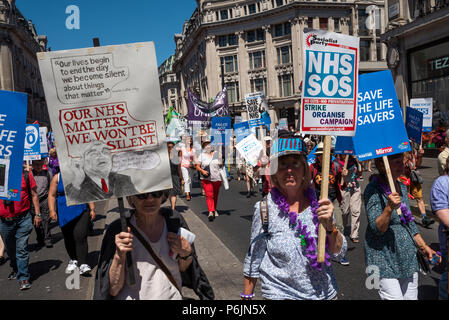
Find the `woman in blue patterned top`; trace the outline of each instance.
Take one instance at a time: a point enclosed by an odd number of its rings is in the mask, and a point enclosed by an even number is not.
[[[332,256],[338,260],[346,251],[347,245],[346,241],[336,228],[333,219],[333,205],[329,199],[316,201],[314,189],[310,186],[310,172],[308,168],[306,156],[306,147],[301,139],[290,136],[284,136],[274,141],[272,146],[270,160],[270,178],[274,186],[266,199],[268,210],[268,226],[261,223],[260,202],[256,204],[252,223],[251,242],[249,250],[244,262],[244,290],[241,294],[242,300],[252,299],[254,295],[254,288],[258,279],[260,279],[262,288],[262,295],[265,299],[280,300],[328,300],[335,299],[337,294],[337,284],[329,260]],[[317,228],[320,221],[324,224],[327,234],[326,240],[327,244],[325,263],[317,263]]]
[[[365,258],[367,267],[379,269],[379,294],[382,300],[418,300],[418,275],[419,267],[417,257],[417,249],[414,242],[430,261],[435,253],[425,242],[419,233],[411,214],[406,186],[398,181],[399,176],[403,173],[404,167],[403,154],[396,154],[388,158],[393,180],[399,192],[390,192],[384,164],[382,158],[375,159],[375,164],[380,174],[372,176],[364,192],[365,209],[367,216],[368,224],[365,236]],[[401,218],[397,212],[397,208],[401,208],[402,214]]]

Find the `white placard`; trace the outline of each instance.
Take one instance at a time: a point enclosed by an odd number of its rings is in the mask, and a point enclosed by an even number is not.
[[[89,202],[172,188],[171,175],[167,150],[155,48],[152,42],[38,53],[38,59],[62,174],[66,194],[69,205]],[[146,154],[148,159],[144,159],[140,154]]]
[[[256,166],[260,155],[263,150],[263,147],[261,143],[256,137],[254,134],[252,134],[240,141],[236,146],[236,148],[249,164],[253,166]]]

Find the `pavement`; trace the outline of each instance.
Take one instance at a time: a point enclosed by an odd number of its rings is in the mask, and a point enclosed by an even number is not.
[[[191,231],[196,235],[195,245],[201,266],[209,279],[217,300],[240,300],[239,295],[243,288],[243,259],[249,243],[251,218],[253,213],[252,208],[257,199],[246,199],[241,190],[245,190],[244,182],[232,180],[230,188],[235,188],[233,193],[226,191],[219,198],[220,216],[213,223],[207,222],[207,209],[205,209],[205,201],[198,188],[192,192],[193,200],[188,202],[178,198],[177,209],[185,218]],[[64,272],[68,259],[59,227],[56,223],[52,224],[54,248],[39,248],[36,243],[34,230],[30,238],[30,264],[32,288],[26,291],[19,291],[17,281],[6,279],[10,271],[8,262],[0,267],[0,300],[91,300],[93,295],[95,273],[104,230],[113,221],[119,218],[117,200],[110,200],[97,203],[93,234],[89,238],[89,259],[93,269],[90,277],[80,277],[79,288],[69,289],[66,283],[73,287],[74,282]],[[364,289],[363,282],[366,277],[364,265],[362,230],[366,227],[362,211],[361,244],[349,243],[348,255],[352,265],[346,267],[334,262],[333,265],[339,287],[339,299],[377,300],[378,296],[377,291]],[[430,213],[429,192],[432,182],[437,176],[436,159],[424,158],[423,165],[420,170],[424,178],[424,199]],[[430,276],[420,276],[420,299],[435,299],[438,280],[442,271],[437,270]],[[418,227],[424,238],[435,250],[438,245],[437,233],[438,223],[428,228]],[[183,288],[183,294],[186,299],[199,299],[192,290]],[[260,299],[260,282],[256,288],[256,299]],[[411,200],[413,211],[417,213],[416,202]],[[369,173],[365,173],[365,186]]]

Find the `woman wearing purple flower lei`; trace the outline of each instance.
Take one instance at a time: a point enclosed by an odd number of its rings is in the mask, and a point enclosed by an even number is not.
[[[270,178],[274,186],[267,198],[269,217],[268,232],[264,233],[261,222],[260,203],[256,204],[253,221],[250,247],[244,263],[244,289],[240,297],[245,300],[253,298],[257,278],[261,280],[262,286],[262,295],[265,299],[280,300],[328,300],[335,299],[337,294],[337,284],[329,261],[331,257],[337,259],[346,252],[347,244],[344,238],[335,227],[333,219],[333,205],[329,199],[317,201],[314,190],[310,186],[311,179],[306,157],[306,149],[303,141],[296,137],[284,136],[274,141],[271,151]],[[318,226],[321,221],[324,225],[327,232],[326,243],[326,258],[324,263],[317,263],[317,242]]]
[[[397,154],[388,157],[389,164],[393,180],[396,184],[395,189],[399,192],[391,192],[388,181],[384,164],[382,157],[375,159],[375,164],[380,174],[371,176],[370,181],[365,190],[364,195],[365,211],[367,215],[368,224],[365,236],[365,245],[366,265],[378,274],[378,287],[380,298],[384,300],[418,300],[418,276],[419,266],[417,258],[417,247],[430,261],[436,252],[427,245],[419,233],[410,210],[407,189],[398,179],[404,171],[403,154]],[[398,215],[397,211],[399,207],[403,215]]]

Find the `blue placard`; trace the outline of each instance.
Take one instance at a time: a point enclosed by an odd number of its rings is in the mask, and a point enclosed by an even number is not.
[[[251,128],[256,128],[262,125],[264,125],[264,119],[262,118],[256,118],[258,119],[253,119],[249,120],[249,124]]]
[[[23,157],[23,159],[28,161],[41,159],[40,144],[40,142],[39,125],[35,124],[29,124],[26,126],[25,133],[24,159]]]
[[[5,91],[0,91],[0,104],[7,107],[1,109],[0,114],[0,199],[16,201],[20,201],[22,178],[26,120],[27,108],[27,95],[22,93],[9,92]]]
[[[408,107],[406,109],[406,129],[409,139],[413,140],[416,144],[421,144],[423,125],[423,120],[424,114],[418,110]]]
[[[231,117],[213,117],[211,127],[211,145],[216,146],[229,145],[231,136]]]
[[[389,70],[359,75],[360,87],[358,94],[358,107],[357,130],[353,142],[357,157],[361,161],[406,152],[411,150],[410,145],[404,123],[402,118],[393,80],[391,72]]]
[[[247,122],[242,122],[234,124],[234,134],[236,138],[236,142],[238,143],[251,134],[250,128],[249,126],[249,122],[245,121]]]
[[[337,136],[336,143],[334,153],[335,154],[353,155],[355,154],[353,141],[352,137],[341,136]]]

